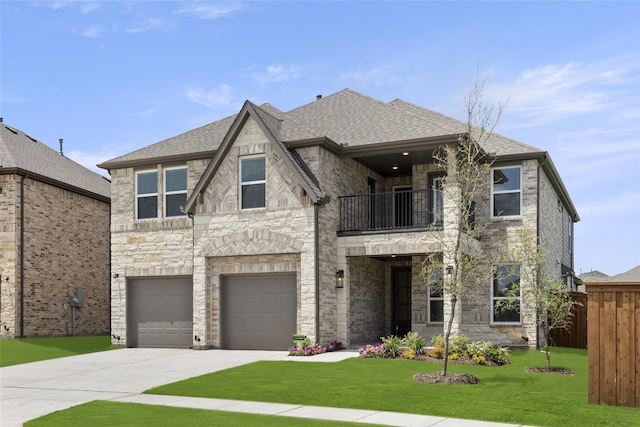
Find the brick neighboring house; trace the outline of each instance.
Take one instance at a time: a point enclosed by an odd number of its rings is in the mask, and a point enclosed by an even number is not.
[[[442,189],[447,186],[444,172],[434,165],[433,151],[443,144],[456,144],[467,124],[399,99],[386,103],[347,89],[284,113],[267,103],[259,106],[247,101],[239,113],[100,164],[112,175],[112,331],[128,346],[252,349],[287,349],[295,332],[324,344],[337,339],[348,346],[378,342],[381,336],[417,331],[427,338],[443,332],[443,297],[430,293],[419,275],[426,253],[442,252],[441,233],[451,206]],[[573,225],[579,217],[547,152],[495,134],[484,149],[497,156],[492,175],[505,177],[503,181],[490,185],[491,191],[477,203],[477,218],[488,218],[489,226],[478,242],[480,246],[518,228],[533,229],[548,246],[550,272],[573,280]],[[463,301],[453,328],[475,339],[486,339],[503,344],[522,344],[522,336],[530,337],[529,345],[535,345],[537,337],[534,315],[527,312],[498,316],[492,310],[500,284],[489,280],[481,302]],[[444,216],[444,224],[433,223]]]
[[[110,232],[110,184],[108,180],[69,159],[58,152],[15,128],[8,126],[0,119],[0,319],[2,338],[48,336],[108,334],[110,330],[109,308],[110,304]],[[75,288],[82,288],[84,299],[82,306],[72,307],[70,301],[72,295],[82,296]],[[75,310],[75,323],[72,317]]]

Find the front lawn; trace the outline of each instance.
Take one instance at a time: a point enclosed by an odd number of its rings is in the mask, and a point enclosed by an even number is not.
[[[291,417],[228,412],[130,403],[99,401],[94,401],[89,403],[73,407],[66,410],[56,412],[25,423],[24,427],[45,427],[125,426],[227,426],[231,427],[242,426],[270,426],[295,427],[299,426],[322,427],[353,426],[364,427],[373,425],[295,418]]]
[[[111,341],[110,336],[78,336],[74,337],[59,337],[29,338],[7,339],[0,340],[0,367],[9,366],[24,363],[70,356],[121,348],[122,346],[111,345]]]
[[[587,404],[587,354],[585,350],[554,348],[552,352],[552,365],[576,371],[574,376],[524,372],[524,368],[532,366],[545,366],[544,354],[535,350],[513,350],[511,364],[498,367],[460,365],[449,365],[450,372],[474,374],[481,382],[476,385],[446,385],[421,383],[412,379],[415,373],[439,371],[442,366],[438,363],[397,359],[350,359],[337,363],[300,363],[293,361],[271,361],[259,362],[198,377],[148,390],[148,393],[283,403],[391,411],[542,426],[584,426],[588,425],[637,426],[640,413],[636,408],[614,407]]]

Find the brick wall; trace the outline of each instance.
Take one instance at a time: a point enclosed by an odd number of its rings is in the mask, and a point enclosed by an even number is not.
[[[73,329],[72,311],[69,302],[69,297],[74,294],[76,286],[84,289],[84,307],[76,309],[75,324],[75,335],[105,334],[109,332],[109,204],[48,184],[27,178],[24,182],[24,313],[20,314],[19,266],[15,266],[9,282],[15,298],[2,296],[3,323],[14,323],[16,336],[20,334],[20,318],[24,319],[23,336],[55,336],[71,334]],[[17,176],[12,186],[7,186],[15,207],[14,219],[3,225],[3,259],[13,257],[18,264],[19,242],[19,185]],[[14,255],[7,255],[10,243],[9,233],[13,234],[15,229]],[[3,218],[7,211],[3,208]],[[13,302],[15,309],[9,307]]]
[[[385,282],[385,262],[369,258],[353,257],[348,260],[350,278],[349,295],[349,345],[380,342],[380,337],[386,335],[388,329],[387,324],[387,302]]]

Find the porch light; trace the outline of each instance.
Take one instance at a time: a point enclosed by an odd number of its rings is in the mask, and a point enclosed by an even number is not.
[[[344,270],[340,270],[336,271],[335,279],[336,283],[336,288],[343,288],[344,286]]]
[[[402,152],[402,155],[405,156],[407,156],[411,153],[404,151],[406,152]]]
[[[393,165],[392,168],[394,170],[398,170],[398,166],[397,165]]]
[[[452,275],[453,273],[453,271],[454,267],[450,265],[446,267],[446,274],[448,275]]]

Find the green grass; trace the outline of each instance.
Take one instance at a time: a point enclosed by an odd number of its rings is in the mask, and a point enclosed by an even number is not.
[[[338,422],[278,416],[249,414],[207,410],[116,402],[95,401],[55,413],[24,423],[25,427],[53,426],[70,427],[79,426],[180,426],[270,426],[297,427],[301,425],[315,427],[358,426],[373,426],[368,424]]]
[[[442,385],[421,383],[413,380],[413,375],[420,372],[440,371],[440,364],[417,361],[380,359],[350,359],[337,363],[299,363],[294,361],[260,362],[214,373],[151,389],[147,393],[259,401],[391,411],[543,426],[583,426],[591,425],[640,426],[640,413],[637,408],[615,407],[587,404],[587,356],[585,350],[553,348],[552,366],[572,369],[576,375],[526,373],[523,368],[530,366],[544,366],[544,354],[534,350],[513,350],[511,364],[499,367],[450,365],[449,371],[476,375],[481,381],[476,385]]]
[[[121,348],[122,346],[111,345],[110,336],[77,336],[75,337],[31,338],[7,339],[0,340],[0,367],[8,366],[37,361],[57,358]]]

